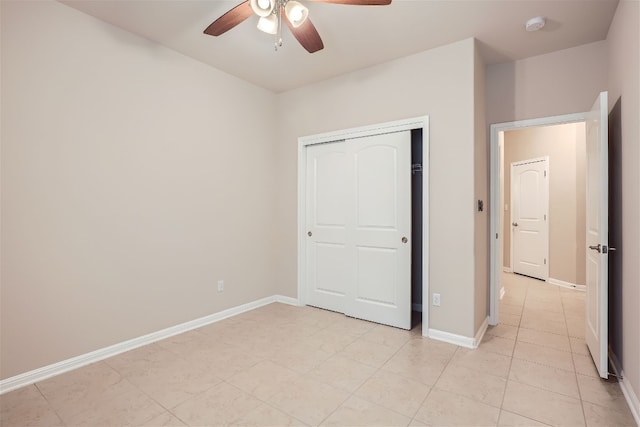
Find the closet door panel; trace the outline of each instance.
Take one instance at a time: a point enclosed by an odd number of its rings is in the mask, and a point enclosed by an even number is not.
[[[350,271],[354,268],[348,260],[352,251],[348,242],[349,193],[344,184],[350,179],[350,165],[343,141],[332,143],[313,145],[307,148],[306,212],[307,236],[306,242],[308,301],[309,305],[340,312],[345,312],[345,299],[349,285],[353,275]]]
[[[347,315],[410,330],[411,304],[411,246],[408,240],[411,236],[411,175],[410,132],[406,131],[356,139],[347,141],[354,169],[354,187],[353,208],[355,212],[354,221],[355,279],[351,284]]]

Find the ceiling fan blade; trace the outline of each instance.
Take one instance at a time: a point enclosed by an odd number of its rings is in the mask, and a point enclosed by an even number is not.
[[[282,14],[282,18],[286,23],[288,27],[298,41],[309,53],[313,53],[323,49],[324,45],[320,36],[315,27],[308,17],[305,22],[298,27],[294,27],[284,12]]]
[[[379,5],[379,6],[391,4],[392,0],[312,0],[312,1],[328,3],[340,4],[351,5],[370,5],[374,6]]]
[[[204,31],[205,34],[214,36],[218,36],[233,28],[248,18],[253,14],[249,0],[247,0],[228,11],[208,26]]]

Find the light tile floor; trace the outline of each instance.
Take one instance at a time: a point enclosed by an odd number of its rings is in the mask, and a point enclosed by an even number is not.
[[[506,294],[500,304],[501,324],[488,330],[479,349],[471,350],[421,337],[420,327],[407,332],[317,309],[274,304],[153,344],[0,396],[2,426],[211,426],[215,425],[274,426],[298,425],[387,426],[461,425],[466,426],[536,426],[540,425],[591,426],[635,426],[617,382],[599,380],[584,342],[584,293],[557,287],[519,276],[503,275]]]

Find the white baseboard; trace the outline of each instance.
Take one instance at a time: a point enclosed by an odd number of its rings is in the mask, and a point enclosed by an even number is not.
[[[294,306],[302,306],[302,305],[299,300],[295,298],[278,295],[274,295],[275,301],[273,302],[277,302]]]
[[[626,400],[634,418],[637,425],[640,426],[640,401],[637,394],[633,390],[632,386],[623,371],[621,371],[622,379],[619,383],[624,396]]]
[[[618,359],[612,349],[611,345],[609,345],[607,354],[610,366],[612,367],[613,373],[615,375],[619,378],[622,378],[622,372],[621,366]]]
[[[503,272],[507,273],[511,273],[513,272],[512,268],[508,267],[503,267]]]
[[[489,318],[487,315],[475,336],[472,338],[435,329],[429,329],[428,337],[437,340],[453,344],[467,348],[473,349],[477,349],[488,327]]]
[[[5,379],[0,382],[0,395],[5,393],[49,378],[105,359],[160,340],[211,324],[236,315],[276,302],[298,306],[299,300],[289,297],[274,295],[200,318],[116,344],[46,366]]]
[[[418,303],[412,303],[412,310],[418,312],[422,312],[422,308],[423,308],[422,304]]]
[[[480,344],[487,329],[489,325],[489,316],[487,316],[484,320],[482,324],[476,334],[474,340],[474,348],[477,348]]]
[[[464,336],[430,328],[428,332],[428,336],[429,338],[468,348],[474,348],[473,345],[474,338]]]
[[[586,291],[586,286],[572,283],[553,278],[547,278],[547,283],[558,286],[566,288],[568,288],[581,291]]]
[[[620,379],[618,382],[637,425],[640,426],[640,401],[637,395],[634,391],[623,370],[621,369],[619,361],[614,352],[613,352],[609,346],[608,357],[614,374]]]

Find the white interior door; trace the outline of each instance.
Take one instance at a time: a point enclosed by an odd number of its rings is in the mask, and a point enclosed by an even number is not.
[[[306,196],[307,200],[306,219],[308,234],[306,253],[308,300],[309,305],[344,313],[345,309],[345,299],[351,279],[350,249],[347,244],[349,206],[348,204],[349,192],[345,183],[351,180],[349,163],[345,149],[346,143],[338,142],[312,145],[307,148],[307,182]]]
[[[600,376],[604,378],[608,378],[608,360],[607,356],[608,342],[608,117],[607,92],[602,92],[594,104],[586,122],[587,167],[586,212],[586,243],[588,247],[586,258],[586,313],[585,320],[586,326],[585,337],[587,344]]]
[[[548,280],[548,253],[549,249],[548,236],[548,197],[549,192],[548,177],[548,159],[535,159],[511,164],[511,207],[512,250],[513,272],[544,280]]]
[[[350,316],[407,329],[411,328],[411,245],[409,241],[411,234],[411,135],[409,131],[353,139],[348,142],[354,169],[353,196],[354,230],[354,246],[353,259],[355,270],[355,279],[351,284],[346,314]]]
[[[410,330],[411,316],[411,182],[411,131],[398,132],[352,139],[346,141],[307,146],[306,213],[307,235],[306,245],[307,299],[309,305],[345,313],[350,316]]]

